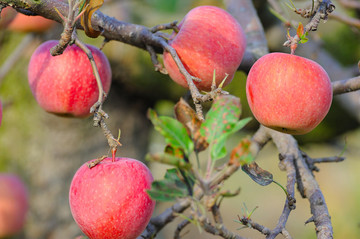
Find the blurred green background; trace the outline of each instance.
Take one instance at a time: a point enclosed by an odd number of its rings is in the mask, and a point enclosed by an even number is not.
[[[0,97],[4,107],[3,120],[0,130],[0,172],[12,172],[20,175],[28,186],[30,194],[30,210],[24,232],[17,238],[49,238],[53,239],[74,238],[81,233],[71,217],[67,199],[68,191],[72,176],[80,165],[87,161],[107,153],[108,148],[100,129],[92,127],[91,119],[82,119],[60,118],[44,112],[36,103],[27,84],[27,64],[32,53],[41,42],[50,39],[58,39],[61,32],[60,24],[48,32],[34,37],[5,78],[0,79]],[[155,72],[147,52],[118,42],[109,42],[103,50],[110,60],[113,73],[113,84],[108,98],[104,106],[110,117],[108,124],[113,133],[122,130],[122,147],[117,155],[136,158],[142,160],[148,151],[161,151],[164,146],[163,139],[155,132],[146,116],[146,111],[149,107],[154,108],[161,114],[172,115],[173,106],[180,97],[186,96],[187,91],[174,83],[169,77]],[[315,174],[326,200],[333,223],[335,238],[358,238],[360,231],[360,173],[360,130],[359,126],[360,104],[359,95],[352,93],[356,106],[351,108],[336,96],[327,118],[313,131],[306,135],[296,137],[304,151],[313,158],[339,155],[345,147],[346,160],[341,163],[319,165],[320,172]],[[259,206],[252,218],[257,222],[270,228],[274,227],[281,213],[285,199],[284,194],[279,187],[272,184],[266,187],[259,186],[243,173],[239,171],[226,183],[226,187],[234,190],[241,186],[241,192],[238,197],[226,200],[221,204],[226,226],[233,231],[242,226],[234,222],[241,213],[245,203],[249,209]],[[101,9],[104,13],[121,20],[144,25],[148,27],[181,19],[192,8],[199,5],[215,5],[223,7],[222,1],[210,0],[129,0],[117,1],[107,0]],[[334,21],[330,20],[325,24],[321,24],[318,32],[310,33],[310,41],[321,42],[319,52],[324,50],[350,75],[359,74],[355,66],[360,57],[359,30]],[[271,51],[287,51],[281,45],[286,39],[286,28],[269,12],[267,4],[259,0],[254,2],[264,26]],[[309,203],[296,194],[297,208],[290,216],[287,229],[294,238],[316,238],[313,224],[303,225],[310,216]],[[257,160],[260,166],[273,173],[276,180],[285,186],[286,174],[278,169],[278,153],[273,144],[269,143],[261,152]],[[4,64],[16,47],[25,38],[25,33],[17,33],[1,30],[0,35],[0,66]],[[241,98],[243,109],[243,117],[252,116],[246,101],[245,90],[246,72],[240,71],[235,75],[232,83],[224,89]],[[254,119],[246,129],[239,133],[229,144],[229,150],[244,136],[252,135],[259,125]],[[190,231],[183,238],[216,238],[206,233],[201,233],[191,224],[184,232]],[[157,238],[172,238],[178,220],[165,228]],[[149,165],[156,179],[162,178],[166,169],[164,165],[154,164]],[[241,236],[255,238],[265,238],[250,228],[237,231]],[[80,31],[79,36],[86,42],[99,47],[102,43],[102,39],[89,39]],[[346,12],[359,19],[359,13],[350,11],[337,6],[337,11]],[[158,203],[155,215],[170,205],[165,203]],[[288,12],[290,18],[297,20],[296,16]],[[298,48],[307,48],[306,43]],[[311,56],[316,61],[316,53]],[[325,69],[332,66],[322,65]]]

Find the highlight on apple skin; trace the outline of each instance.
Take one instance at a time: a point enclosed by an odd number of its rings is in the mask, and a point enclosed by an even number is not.
[[[153,180],[152,174],[145,164],[137,160],[129,158],[116,158],[113,162],[111,158],[106,158],[95,166],[90,169],[86,163],[79,168],[74,176],[70,187],[69,198],[70,209],[74,219],[85,235],[92,239],[135,239],[143,232],[151,218],[155,205],[155,201],[150,198],[146,191],[151,188],[151,184]]]
[[[180,31],[172,35],[170,39],[169,44],[175,49],[185,68],[192,76],[199,78],[202,82],[194,82],[199,90],[210,91],[213,80],[214,70],[216,74],[216,85],[218,86],[228,73],[224,86],[228,85],[232,80],[234,75],[242,60],[246,46],[246,39],[242,28],[235,18],[223,9],[213,6],[202,6],[191,9],[178,26]],[[164,52],[163,56],[164,60],[164,65],[172,80],[184,87],[189,88],[185,78],[180,72],[170,53]]]
[[[89,60],[86,54],[80,48],[75,45],[68,46],[62,55],[52,57],[49,50],[59,42],[52,40],[43,43],[34,52],[30,60],[28,68],[28,79],[31,90],[36,100],[41,107],[48,112],[63,116],[86,117],[90,115],[90,108],[98,99],[99,92],[96,80]],[[98,69],[104,91],[108,93],[110,89],[112,76],[110,65],[108,60],[102,51],[91,45],[86,45],[91,51]]]
[[[256,119],[263,125],[282,132],[296,135],[301,134],[305,134],[313,130],[326,116],[330,108],[332,101],[332,86],[328,75],[324,69],[317,63],[309,59],[294,55],[283,53],[270,53],[260,58],[252,67],[248,75],[246,86],[246,93],[248,102],[251,110]]]
[[[29,206],[28,197],[28,192],[26,187],[22,181],[17,175],[8,173],[0,173],[0,238],[5,238],[16,235],[18,233],[23,229],[26,220],[26,216],[28,211]]]

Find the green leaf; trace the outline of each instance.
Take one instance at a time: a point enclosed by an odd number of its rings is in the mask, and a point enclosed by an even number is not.
[[[206,136],[207,141],[210,145],[211,149],[211,156],[214,161],[218,159],[222,158],[226,155],[226,151],[225,144],[227,139],[233,134],[239,130],[245,125],[249,122],[249,118],[239,121],[240,116],[241,112],[241,108],[240,99],[234,96],[230,95],[222,95],[217,97],[208,113],[207,114],[205,120],[202,124],[200,130],[201,135]]]
[[[190,153],[193,151],[194,145],[192,141],[188,135],[185,127],[178,121],[170,117],[164,116],[158,116],[154,110],[148,109],[148,117],[154,125],[156,130],[162,134],[165,138],[166,143],[170,145],[174,148],[178,148],[182,149],[187,157],[189,157]]]
[[[182,180],[182,177],[177,169],[168,169],[164,177],[164,179],[156,181],[153,182],[152,185],[151,189],[147,191],[151,198],[157,201],[172,201],[185,196],[189,195],[188,187],[186,183]]]
[[[227,141],[228,137],[237,132],[245,126],[251,119],[252,118],[246,118],[239,121],[234,124],[230,125],[229,125],[228,129],[229,130],[224,133],[217,139],[217,143],[214,145],[213,146],[211,154],[213,159],[216,158],[216,159],[225,157],[227,153],[227,151],[225,147],[226,139]]]
[[[229,163],[234,164],[242,165],[251,163],[254,159],[254,158],[250,150],[251,142],[250,140],[245,138],[240,141],[237,146],[234,147],[231,153]]]

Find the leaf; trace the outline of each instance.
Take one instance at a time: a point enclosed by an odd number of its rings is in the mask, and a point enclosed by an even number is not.
[[[308,40],[307,35],[308,37],[308,32],[307,32],[301,36],[300,39],[299,43],[306,43]]]
[[[207,141],[211,146],[211,154],[212,160],[216,160],[221,158],[225,156],[226,152],[225,143],[229,136],[233,134],[245,126],[250,119],[244,119],[239,121],[241,110],[240,99],[234,96],[230,95],[222,95],[217,97],[208,113],[207,113],[205,121],[201,124],[200,132],[202,136],[206,137]]]
[[[302,23],[300,21],[297,29],[297,34],[300,39],[301,39],[301,38],[304,34],[304,28]]]
[[[177,169],[168,169],[164,177],[164,179],[156,181],[153,182],[152,185],[151,189],[147,191],[151,198],[157,201],[172,201],[178,198],[184,197],[188,195],[188,189],[186,184],[180,177],[179,173]]]
[[[169,153],[155,153],[151,154],[147,154],[144,158],[148,161],[152,161],[170,165],[175,166],[180,169],[184,169],[187,170],[191,169],[192,165],[184,160],[184,159],[177,156],[173,155]]]
[[[273,175],[269,172],[260,168],[255,162],[251,162],[253,163],[243,165],[242,168],[243,171],[254,181],[262,186],[266,186],[273,182]]]
[[[246,118],[240,121],[239,121],[232,125],[229,125],[228,129],[229,130],[224,133],[217,139],[217,143],[213,146],[212,153],[212,157],[216,156],[218,158],[222,158],[226,156],[227,152],[225,146],[226,141],[228,137],[237,132],[247,124],[251,119],[252,118]]]
[[[241,165],[248,164],[254,160],[254,158],[251,153],[250,151],[251,141],[248,139],[242,139],[237,146],[233,148],[233,149],[230,156],[230,163],[233,164],[237,164]]]
[[[199,132],[202,122],[199,118],[194,110],[189,105],[186,101],[181,98],[179,102],[174,107],[176,119],[184,125],[187,131],[189,136],[191,136],[194,142],[196,152],[200,152],[204,150],[208,147],[208,144],[205,137],[200,134]]]
[[[81,14],[81,25],[82,25],[87,36],[94,38],[98,37],[100,35],[101,31],[97,31],[94,29],[93,28],[91,24],[91,18],[94,12],[100,8],[103,5],[104,1],[105,0],[85,0],[85,10],[83,14],[82,16]]]
[[[154,125],[156,130],[162,134],[165,138],[166,143],[170,145],[174,148],[178,148],[182,149],[187,157],[189,157],[190,153],[193,151],[194,145],[192,141],[188,135],[185,127],[178,121],[174,119],[169,117],[163,116],[158,117],[154,110],[148,109],[148,117]]]

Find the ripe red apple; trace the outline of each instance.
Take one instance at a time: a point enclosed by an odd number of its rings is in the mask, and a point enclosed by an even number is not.
[[[244,33],[239,23],[229,13],[222,9],[214,6],[201,6],[191,10],[179,24],[179,32],[172,35],[168,43],[175,49],[186,69],[191,75],[201,79],[201,82],[194,82],[199,90],[210,91],[213,79],[214,69],[216,73],[216,84],[219,85],[228,73],[228,76],[224,84],[224,87],[231,82],[235,73],[241,62],[246,46],[246,41]],[[164,64],[170,76],[175,82],[188,89],[188,85],[185,78],[180,72],[176,64],[168,52],[164,52]]]
[[[68,46],[62,55],[52,57],[49,50],[59,42],[52,40],[42,44],[36,49],[31,58],[28,68],[28,79],[32,92],[40,106],[46,111],[60,115],[80,117],[85,117],[90,115],[90,108],[98,100],[98,88],[89,59],[85,53],[76,45]],[[105,93],[109,91],[111,83],[111,70],[109,62],[104,54],[98,49],[92,46],[87,45],[94,57],[100,76]]]
[[[260,58],[251,68],[247,78],[246,89],[247,99],[251,110],[257,120],[263,125],[282,132],[292,134],[304,134],[309,132],[315,128],[324,118],[327,114],[331,105],[332,99],[332,86],[328,75],[324,69],[317,63],[313,61],[299,56],[282,53],[271,53]]]
[[[55,24],[55,21],[48,19],[45,18],[41,16],[27,16],[23,14],[19,13],[18,13],[13,9],[11,7],[7,7],[2,11],[1,16],[2,20],[0,22],[0,27],[5,28],[6,26],[8,30],[19,32],[38,32],[38,33],[47,31],[49,29]]]
[[[38,33],[47,31],[49,29],[55,24],[55,21],[48,19],[45,18],[41,16],[29,16],[19,13],[18,13],[8,26],[8,29],[13,31],[20,32],[38,32]]]
[[[141,162],[137,160],[129,158],[116,158],[113,162],[111,158],[105,158],[102,162],[90,169],[86,163],[80,167],[73,178],[70,188],[69,199],[70,206],[73,217],[80,228],[90,239],[133,239],[140,235],[146,227],[152,215],[154,209],[155,203],[148,195],[146,190],[151,188],[151,184],[153,180],[150,170]]]
[[[28,193],[26,187],[20,179],[19,177],[13,174],[0,173],[0,238],[4,238],[15,234],[21,231],[24,225],[26,216],[28,209]]]

